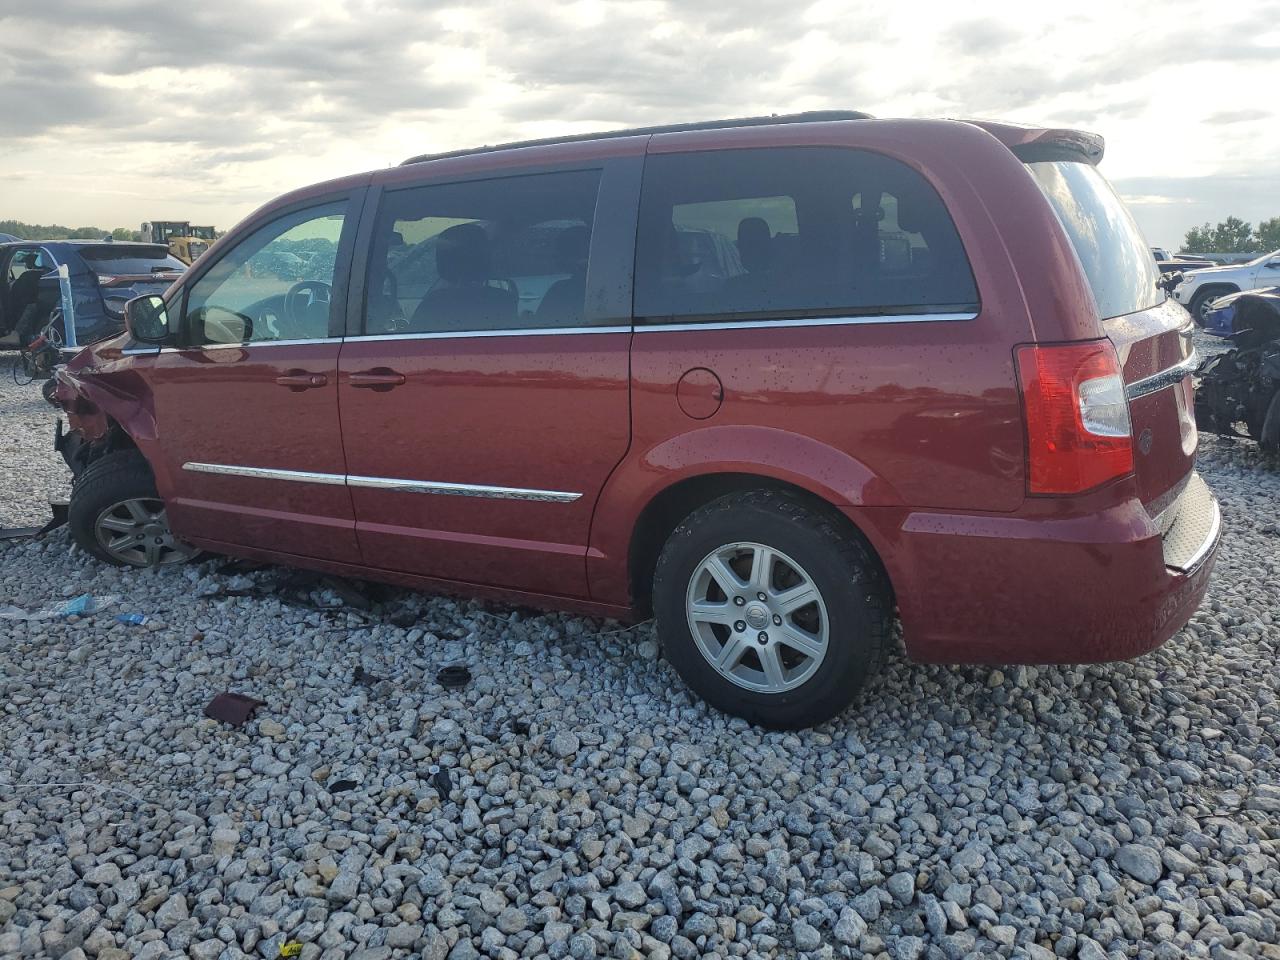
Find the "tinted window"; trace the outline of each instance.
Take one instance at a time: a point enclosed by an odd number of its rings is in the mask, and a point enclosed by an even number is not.
[[[1128,314],[1154,306],[1165,300],[1164,290],[1157,285],[1161,275],[1137,226],[1128,211],[1102,175],[1092,165],[1079,162],[1034,162],[1028,165],[1039,186],[1049,200],[1066,232],[1084,269],[1101,317],[1105,319]]]
[[[976,310],[977,292],[970,267],[952,221],[937,193],[920,175],[900,163],[875,154],[843,149],[796,148],[781,150],[743,150],[652,156],[646,160],[636,269],[635,312],[640,319],[783,318],[885,313],[968,312]]]
[[[193,285],[188,295],[187,315],[190,334],[196,343],[229,343],[326,338],[329,334],[330,300],[346,201],[325,205],[270,222],[239,242]]]
[[[426,186],[386,193],[375,226],[366,294],[366,332],[372,334],[566,327],[583,325],[589,247],[599,181],[599,171],[575,171]]]
[[[80,247],[78,252],[95,273],[113,275],[145,275],[157,272],[173,273],[185,270],[187,265],[161,248],[120,246]]]

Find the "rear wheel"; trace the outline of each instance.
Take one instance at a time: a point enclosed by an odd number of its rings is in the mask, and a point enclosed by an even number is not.
[[[654,610],[665,655],[688,684],[714,707],[765,726],[782,729],[806,727],[826,720],[843,710],[885,661],[891,626],[889,588],[865,544],[832,518],[813,510],[793,496],[774,490],[728,495],[694,512],[672,533],[659,558],[654,581]]]
[[[173,536],[169,528],[165,508],[157,493],[149,466],[141,455],[131,450],[108,455],[92,463],[78,479],[72,491],[69,508],[69,526],[77,543],[95,557],[113,565],[143,567],[182,563],[196,556],[198,549]]]

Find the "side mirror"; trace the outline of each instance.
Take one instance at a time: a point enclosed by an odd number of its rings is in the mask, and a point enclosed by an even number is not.
[[[1275,269],[1280,269],[1280,259],[1274,259],[1267,263],[1268,268]]]
[[[171,334],[166,305],[160,296],[140,296],[127,302],[124,312],[126,328],[133,338],[142,342],[159,344],[168,340]]]

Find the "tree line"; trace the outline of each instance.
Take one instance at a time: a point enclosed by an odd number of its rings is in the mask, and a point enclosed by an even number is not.
[[[82,227],[72,228],[55,224],[51,225],[29,224],[14,220],[0,220],[0,233],[9,234],[24,240],[100,239],[109,236],[118,241],[137,241],[142,238],[139,230],[122,227],[107,230],[97,227]]]
[[[1280,216],[1261,221],[1256,227],[1234,216],[1229,216],[1223,221],[1211,226],[1207,221],[1200,227],[1193,228],[1186,233],[1182,249],[1184,253],[1241,253],[1256,252],[1263,253],[1280,249]]]

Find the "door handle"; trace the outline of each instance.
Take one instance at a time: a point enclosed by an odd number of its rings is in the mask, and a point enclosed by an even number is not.
[[[298,391],[326,386],[328,382],[327,377],[323,374],[308,373],[300,370],[293,370],[284,375],[277,376],[274,382],[279,385],[287,387],[294,391]]]
[[[387,390],[406,383],[406,376],[384,367],[362,372],[349,374],[348,383],[353,387],[380,390]]]

